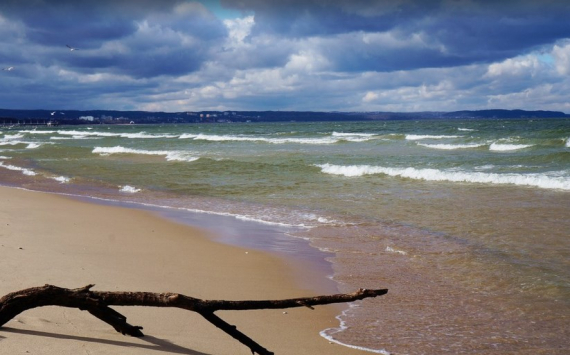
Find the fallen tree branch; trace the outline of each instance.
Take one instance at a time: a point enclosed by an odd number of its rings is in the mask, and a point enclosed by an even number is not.
[[[387,294],[388,289],[360,289],[352,293],[279,300],[232,301],[222,300],[203,300],[175,293],[127,292],[116,292],[94,291],[90,290],[95,285],[89,285],[75,289],[68,289],[50,285],[39,287],[30,288],[10,293],[0,299],[0,327],[19,314],[29,309],[45,306],[58,306],[74,308],[87,311],[94,316],[114,327],[119,333],[136,337],[143,337],[142,327],[128,324],[126,317],[108,306],[129,306],[174,307],[184,309],[198,313],[211,323],[248,347],[254,353],[262,355],[274,354],[263,347],[214,314],[217,310],[225,310],[281,309],[285,308],[306,307],[313,309],[312,306],[355,301]]]

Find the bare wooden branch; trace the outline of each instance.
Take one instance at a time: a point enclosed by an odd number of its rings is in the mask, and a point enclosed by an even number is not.
[[[0,327],[19,314],[29,309],[45,306],[58,306],[74,308],[87,311],[94,316],[114,327],[114,329],[123,334],[138,337],[143,337],[142,327],[128,324],[126,317],[109,307],[114,306],[174,307],[196,312],[203,316],[207,320],[249,348],[254,353],[265,355],[273,354],[242,333],[234,326],[227,323],[213,313],[217,311],[225,310],[282,309],[286,308],[305,307],[312,309],[316,305],[322,305],[355,301],[380,296],[387,293],[388,289],[360,289],[352,293],[279,300],[262,300],[240,301],[214,300],[203,300],[175,293],[121,292],[92,291],[93,284],[74,289],[68,289],[50,285],[40,287],[30,288],[10,293],[0,299]]]

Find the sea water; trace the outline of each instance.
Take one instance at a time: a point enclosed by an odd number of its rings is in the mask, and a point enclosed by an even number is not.
[[[225,241],[295,255],[295,248],[316,251],[301,253],[305,259],[327,259],[326,273],[342,292],[351,292],[359,288],[389,288],[388,295],[354,303],[339,315],[339,327],[323,330],[320,334],[333,342],[377,353],[408,354],[567,354],[570,350],[570,161],[570,119],[416,120],[406,121],[157,125],[97,125],[89,126],[0,128],[0,184],[63,193],[166,209],[165,215],[183,217],[184,213],[232,218],[245,223],[247,232],[220,231]],[[194,217],[193,223],[207,219]]]

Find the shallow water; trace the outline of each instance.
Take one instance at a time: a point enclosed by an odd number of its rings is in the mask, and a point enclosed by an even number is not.
[[[239,227],[233,222],[218,231],[226,242],[278,252],[313,262],[310,267],[332,275],[342,292],[362,288],[389,288],[389,295],[356,303],[341,316],[342,327],[323,331],[323,335],[344,344],[382,353],[404,354],[449,354],[568,353],[570,330],[570,210],[570,120],[552,119],[544,120],[499,120],[415,121],[137,126],[59,127],[55,129],[0,129],[0,184],[158,206],[169,207],[168,217],[196,224],[204,218],[192,219],[191,214],[208,212],[244,223]]]

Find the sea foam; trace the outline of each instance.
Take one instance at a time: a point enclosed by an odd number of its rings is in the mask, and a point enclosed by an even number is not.
[[[127,148],[120,146],[116,146],[114,147],[95,147],[92,152],[98,154],[102,155],[121,154],[129,154],[150,155],[154,155],[165,156],[166,160],[171,161],[182,161],[191,162],[199,159],[199,157],[191,156],[186,152],[170,151],[153,151],[137,149]]]
[[[534,145],[524,144],[508,144],[492,143],[490,146],[489,150],[494,151],[510,151],[523,149],[528,148],[533,146]]]
[[[141,191],[142,190],[129,185],[125,185],[120,188],[120,192],[129,193],[136,193]]]
[[[229,142],[233,141],[240,142],[260,142],[274,144],[281,144],[294,143],[301,144],[324,145],[337,143],[342,140],[349,140],[345,138],[337,138],[330,136],[326,137],[310,138],[276,138],[260,137],[244,136],[226,135],[186,134],[182,134],[179,139],[190,139],[217,142]],[[361,141],[362,137],[353,139]]]
[[[14,171],[18,171],[22,172],[22,174],[30,176],[34,176],[38,174],[32,170],[15,166],[13,165],[7,165],[2,162],[0,162],[0,167],[4,167],[6,169]]]
[[[506,173],[504,174],[481,172],[457,171],[433,169],[419,169],[411,167],[405,168],[395,168],[378,166],[362,165],[354,165],[346,166],[327,164],[318,165],[323,173],[353,177],[377,174],[383,174],[394,177],[408,178],[417,180],[458,182],[475,183],[498,184],[509,184],[513,185],[537,187],[547,189],[553,189],[570,190],[570,179],[565,172],[553,172],[538,174],[522,174]]]
[[[434,149],[446,150],[467,149],[478,148],[486,145],[484,144],[475,144],[477,143],[469,144],[427,144],[417,143],[418,146]]]
[[[347,316],[348,312],[356,306],[354,304],[350,304],[347,310],[343,311],[341,315],[336,317],[339,320],[340,324],[338,328],[329,328],[321,331],[319,334],[330,342],[338,344],[347,347],[359,350],[385,355],[391,355],[391,353],[384,349],[374,349],[342,343],[334,338],[333,335],[344,331],[349,328],[348,327],[345,322],[342,318]]]
[[[407,134],[405,137],[406,140],[414,140],[433,139],[445,139],[460,138],[463,136],[451,135],[423,135]]]

